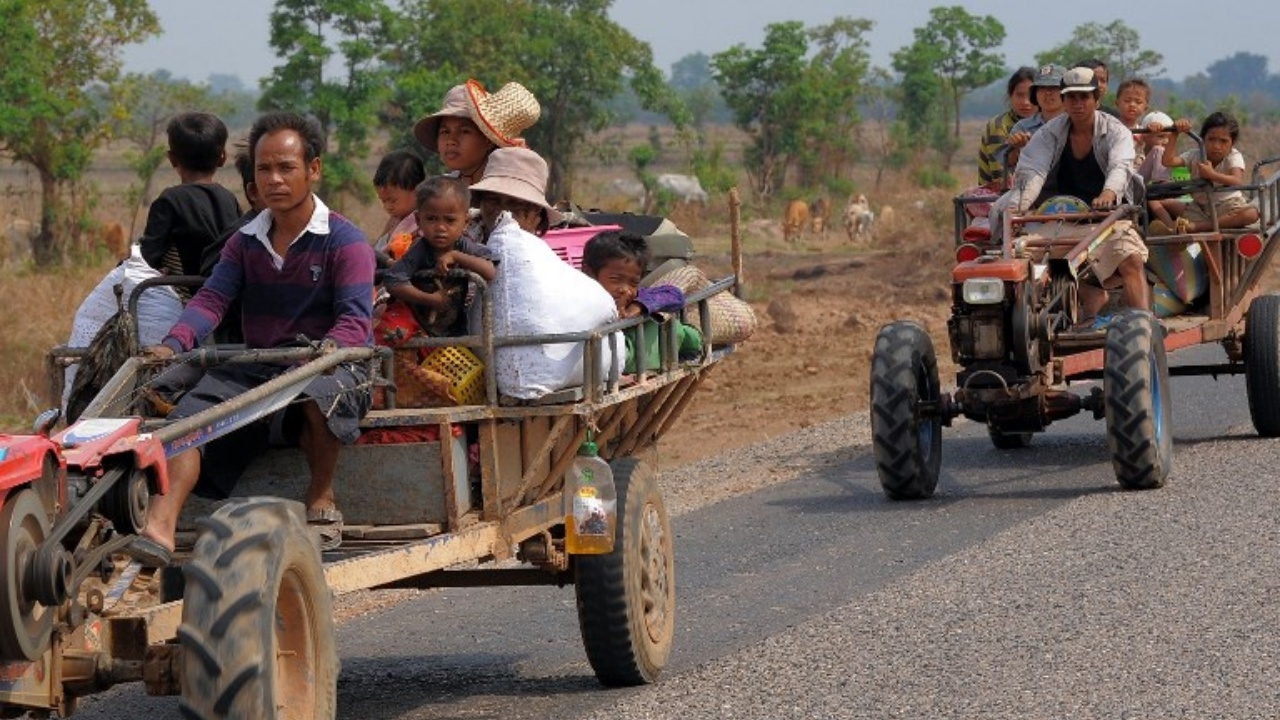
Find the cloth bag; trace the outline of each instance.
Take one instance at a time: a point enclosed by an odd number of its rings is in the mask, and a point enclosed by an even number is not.
[[[495,338],[590,331],[617,318],[616,302],[599,283],[567,264],[540,238],[521,229],[508,213],[503,213],[487,242],[497,258],[497,274],[490,288]],[[584,342],[572,342],[495,348],[494,359],[497,383],[501,395],[532,401],[552,392],[581,384],[583,378]],[[603,342],[597,377],[603,378],[613,362],[612,347],[625,348],[623,341],[611,342],[606,338]]]

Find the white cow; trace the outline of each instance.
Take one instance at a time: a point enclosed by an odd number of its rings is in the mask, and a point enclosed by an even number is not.
[[[865,195],[860,194],[851,198],[845,209],[843,223],[850,242],[864,242],[870,240],[875,216]]]
[[[709,201],[709,195],[702,187],[697,177],[677,174],[660,174],[656,180],[657,188],[661,191],[669,192],[677,201],[685,203],[697,202],[704,205]]]
[[[608,189],[609,195],[626,200],[628,205],[631,209],[643,208],[646,203],[647,193],[643,183],[638,180],[630,178],[615,178],[608,183]]]

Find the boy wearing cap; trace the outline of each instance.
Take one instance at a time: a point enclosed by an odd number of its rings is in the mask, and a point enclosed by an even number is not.
[[[1034,135],[1023,150],[1015,171],[1013,187],[996,202],[995,211],[1022,213],[1052,196],[1069,195],[1081,198],[1099,209],[1114,207],[1122,197],[1131,197],[1130,184],[1136,177],[1133,170],[1135,152],[1133,134],[1115,117],[1099,111],[1098,104],[1101,94],[1094,71],[1078,66],[1064,73],[1061,91],[1066,112],[1048,122]],[[1121,221],[1109,239],[1089,254],[1098,282],[1111,286],[1117,274],[1123,287],[1123,303],[1130,308],[1150,310],[1150,296],[1143,267],[1148,255],[1146,245],[1130,223]],[[1083,282],[1080,287],[1080,298],[1083,318],[1092,318],[1106,302],[1106,293]]]
[[[999,152],[998,158],[1006,169],[1006,176],[1011,178],[1021,149],[1027,144],[1033,134],[1049,120],[1061,114],[1064,109],[1061,94],[1061,81],[1064,70],[1056,65],[1050,64],[1039,68],[1032,83],[1030,95],[1031,102],[1039,110],[1030,117],[1019,120],[1011,129],[1004,145]]]

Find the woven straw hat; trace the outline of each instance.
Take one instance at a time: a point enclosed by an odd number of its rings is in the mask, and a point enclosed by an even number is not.
[[[508,196],[540,207],[546,212],[549,224],[555,225],[563,219],[563,215],[546,201],[546,189],[549,173],[547,164],[543,158],[532,150],[522,147],[505,147],[495,150],[490,154],[481,179],[470,187],[472,194],[486,192]]]
[[[437,141],[441,119],[445,117],[455,117],[472,118],[471,108],[467,100],[467,94],[465,85],[458,85],[451,88],[445,96],[442,109],[421,119],[415,124],[413,132],[415,137],[429,153],[438,153]]]
[[[540,105],[532,93],[520,83],[509,82],[493,93],[488,93],[480,82],[469,79],[466,85],[466,101],[470,110],[470,116],[485,136],[499,148],[523,146],[525,141],[519,136],[540,118]]]

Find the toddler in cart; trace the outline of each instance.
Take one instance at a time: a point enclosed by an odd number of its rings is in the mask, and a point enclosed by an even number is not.
[[[491,283],[496,275],[495,256],[488,247],[463,236],[467,225],[471,194],[466,182],[457,177],[437,176],[423,181],[415,190],[418,235],[408,250],[387,272],[383,279],[383,285],[392,298],[408,306],[421,329],[431,336],[458,336],[467,334],[465,306],[468,281],[448,278],[448,270],[458,268],[472,272]],[[435,277],[428,279],[415,278],[415,274],[430,270],[436,271]]]

